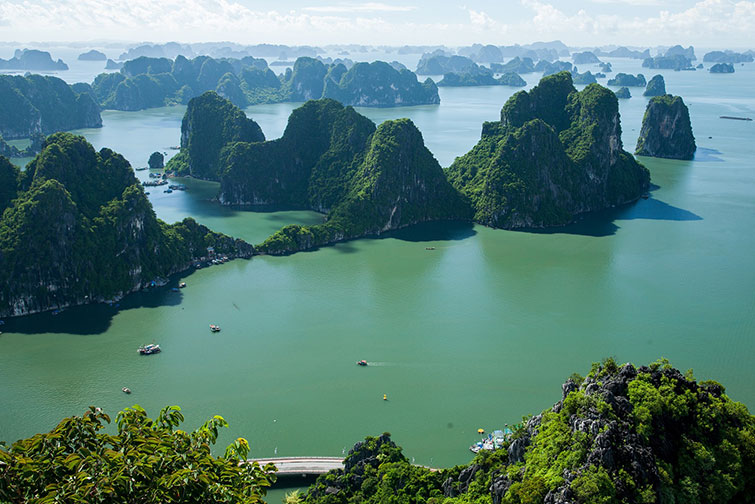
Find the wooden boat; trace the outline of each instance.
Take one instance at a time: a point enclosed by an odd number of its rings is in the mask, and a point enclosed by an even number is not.
[[[367,366],[368,364],[366,360],[360,360],[355,363],[360,366]]]
[[[129,388],[125,387],[124,388],[123,386],[122,391],[127,394],[131,394],[131,390]]]
[[[138,352],[141,355],[149,355],[161,352],[160,346],[157,344],[149,344],[139,347]]]

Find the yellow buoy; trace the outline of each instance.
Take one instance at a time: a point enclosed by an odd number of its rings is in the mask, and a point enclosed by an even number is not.
[[[384,394],[383,396],[383,400],[386,401],[387,399],[387,394]]]

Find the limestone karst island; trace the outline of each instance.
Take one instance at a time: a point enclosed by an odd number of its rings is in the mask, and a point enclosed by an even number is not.
[[[0,503],[537,504],[755,504],[755,265],[755,172],[752,168],[755,108],[755,0],[482,2],[338,2],[268,1],[99,3],[88,0],[5,0],[0,12]]]

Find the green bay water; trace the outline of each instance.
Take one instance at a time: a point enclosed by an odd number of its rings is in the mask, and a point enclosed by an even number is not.
[[[0,439],[10,441],[52,428],[61,417],[80,413],[92,403],[112,413],[137,402],[155,416],[164,405],[181,404],[191,429],[213,414],[222,414],[231,424],[218,443],[223,446],[239,435],[250,439],[253,456],[296,455],[339,455],[364,436],[389,431],[415,462],[440,467],[466,462],[478,428],[494,429],[549,407],[560,398],[560,384],[573,372],[587,373],[591,363],[607,356],[642,364],[664,356],[681,369],[694,368],[697,378],[722,381],[731,397],[755,409],[752,359],[755,354],[755,234],[754,123],[718,119],[720,115],[755,116],[753,66],[737,67],[737,74],[723,76],[700,72],[664,72],[668,91],[683,96],[689,105],[699,150],[694,162],[642,158],[656,186],[648,200],[586,217],[570,227],[540,232],[510,232],[461,223],[429,225],[289,256],[238,260],[171,279],[189,284],[177,294],[166,288],[128,296],[118,308],[100,305],[7,320],[0,341]],[[477,143],[482,121],[497,119],[502,105],[515,90],[497,87],[441,89],[441,106],[358,110],[376,121],[407,116],[419,126],[429,147],[444,167]],[[158,216],[171,222],[189,215],[216,229],[257,243],[286,222],[314,223],[323,217],[312,212],[254,212],[222,207],[212,201],[217,184],[190,180],[189,192],[166,194],[153,187],[150,196]],[[150,152],[178,144],[182,107],[128,113],[104,112],[102,130],[81,130],[97,148],[108,146],[125,155],[135,167],[144,166]],[[639,88],[632,88],[633,99],[620,102],[625,149],[633,151],[646,103]],[[269,139],[281,135],[293,103],[247,108]],[[165,349],[157,356],[138,357],[136,347],[155,340]],[[635,60],[612,60],[615,71],[643,71]],[[208,332],[211,322],[223,326],[219,334]],[[130,397],[120,392],[123,385],[134,390]],[[365,368],[354,365],[361,358],[371,363]]]

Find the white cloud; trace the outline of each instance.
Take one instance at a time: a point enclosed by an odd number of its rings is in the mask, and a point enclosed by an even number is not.
[[[406,6],[392,5],[381,3],[368,2],[359,4],[348,4],[330,5],[306,7],[302,10],[313,12],[336,13],[374,12],[407,12],[417,10],[417,6]]]

